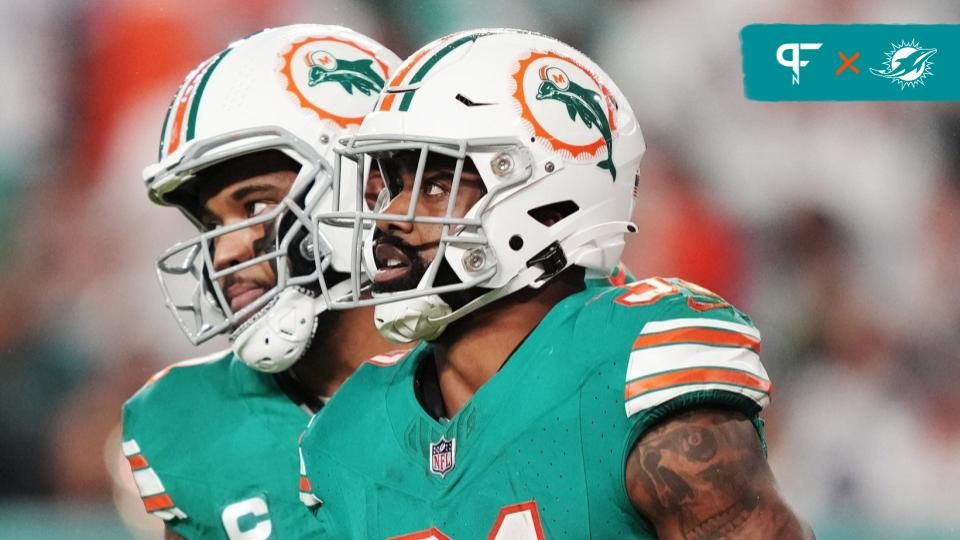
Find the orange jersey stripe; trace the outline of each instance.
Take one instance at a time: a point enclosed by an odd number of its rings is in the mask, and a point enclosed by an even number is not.
[[[126,457],[132,470],[137,470],[144,469],[148,467],[148,463],[145,457],[141,454],[137,454],[132,456]]]
[[[633,344],[634,349],[673,344],[686,343],[698,343],[710,345],[747,348],[759,354],[761,347],[759,339],[749,335],[730,330],[692,327],[693,328],[683,328],[650,334],[640,335]]]
[[[171,508],[175,505],[172,500],[165,492],[161,494],[155,495],[143,498],[143,502],[146,509],[149,512]]]
[[[441,540],[450,540],[450,538],[435,527],[431,527],[430,529],[407,534],[400,536],[392,537],[387,540],[423,540],[433,538]]]
[[[300,476],[299,485],[299,491],[308,493],[312,492],[312,487],[307,477],[305,476]]]
[[[670,387],[691,384],[702,384],[719,383],[736,385],[750,388],[765,393],[769,393],[771,386],[770,382],[754,375],[741,371],[719,368],[691,368],[657,374],[628,383],[625,389],[625,399],[629,400],[646,393]]]

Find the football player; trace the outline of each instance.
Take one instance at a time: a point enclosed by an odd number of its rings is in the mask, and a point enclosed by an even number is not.
[[[607,75],[584,54],[550,37],[514,30],[477,30],[449,35],[421,49],[402,64],[355,136],[345,143],[341,158],[376,164],[366,191],[375,211],[355,213],[359,225],[369,224],[351,268],[372,268],[376,301],[400,301],[376,306],[376,323],[384,334],[401,341],[424,339],[405,359],[388,366],[363,365],[339,390],[337,398],[312,420],[301,441],[305,480],[317,519],[335,538],[453,539],[636,538],[812,538],[812,534],[781,497],[766,459],[760,411],[769,402],[770,382],[759,358],[761,336],[749,318],[716,294],[677,278],[651,278],[620,286],[597,286],[590,279],[605,276],[621,254],[638,188],[634,177],[646,146],[629,103]],[[365,179],[343,178],[347,191]],[[332,223],[343,216],[333,213],[320,221]]]
[[[200,230],[198,237],[176,245],[160,257],[157,267],[167,304],[195,345],[218,335],[229,335],[233,350],[177,364],[158,373],[126,403],[123,412],[124,450],[147,511],[165,520],[167,538],[225,538],[233,540],[325,537],[296,494],[299,477],[297,441],[310,417],[362,361],[397,348],[379,336],[372,322],[372,308],[333,312],[326,307],[345,293],[349,266],[350,230],[314,226],[308,215],[312,208],[331,203],[332,149],[338,139],[354,131],[400,60],[393,53],[368,37],[338,26],[298,25],[265,30],[230,45],[189,73],[175,96],[163,126],[158,162],[143,173],[153,202],[178,207]],[[350,194],[342,194],[336,204],[345,205]]]

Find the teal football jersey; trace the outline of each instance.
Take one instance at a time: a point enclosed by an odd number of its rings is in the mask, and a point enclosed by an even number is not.
[[[123,406],[123,447],[147,511],[165,520],[168,527],[187,539],[212,538],[235,540],[322,538],[325,532],[296,495],[299,476],[297,441],[311,416],[284,393],[274,376],[252,370],[231,354],[222,354],[177,364],[158,373]]]
[[[709,291],[678,279],[653,278],[617,287],[591,286],[557,304],[500,369],[453,418],[436,420],[424,410],[416,388],[426,383],[416,373],[433,356],[429,344],[421,344],[401,361],[391,365],[364,365],[338,392],[337,396],[311,421],[301,441],[303,501],[312,502],[316,519],[334,539],[530,539],[559,538],[655,539],[653,528],[631,507],[623,474],[627,457],[638,438],[659,419],[678,410],[693,407],[738,409],[753,419],[762,440],[759,412],[769,401],[770,382],[759,360],[760,336],[750,319]],[[337,432],[336,442],[324,436]]]

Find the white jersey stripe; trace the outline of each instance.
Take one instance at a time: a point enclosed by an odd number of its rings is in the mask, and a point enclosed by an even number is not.
[[[138,444],[135,440],[131,439],[131,440],[122,442],[122,451],[125,456],[129,457],[140,453],[140,449]]]
[[[150,513],[155,516],[163,520],[167,521],[175,519],[186,519],[187,515],[183,511],[176,507],[175,507],[164,510],[158,510]]]
[[[159,494],[164,493],[165,489],[161,481],[152,468],[148,468],[135,471],[133,471],[134,479],[138,487],[141,497],[147,497]]]
[[[651,321],[645,324],[640,334],[658,333],[681,328],[715,328],[735,331],[748,335],[757,339],[761,338],[759,331],[755,328],[747,325],[722,320],[703,318],[686,318],[682,319],[674,319],[662,321]]]
[[[300,492],[299,497],[301,502],[305,505],[311,508],[320,504],[322,504],[322,501],[314,495],[309,493]]]
[[[637,379],[665,372],[696,367],[714,367],[744,371],[763,379],[770,380],[757,354],[752,350],[744,348],[713,346],[701,344],[681,343],[633,351],[630,355],[626,378],[627,383]]]

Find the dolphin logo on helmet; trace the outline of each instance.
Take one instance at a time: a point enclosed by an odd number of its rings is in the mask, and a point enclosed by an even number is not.
[[[347,93],[353,94],[354,87],[366,97],[378,93],[383,88],[385,81],[372,67],[372,59],[366,58],[351,61],[351,60],[338,59],[328,52],[321,50],[315,50],[306,55],[305,60],[310,69],[309,73],[308,86],[313,87],[325,82],[335,82],[341,85]]]
[[[558,66],[543,66],[539,71],[542,82],[538,89],[536,100],[555,100],[564,104],[572,121],[577,121],[577,117],[589,128],[596,127],[600,132],[607,147],[607,158],[596,164],[601,168],[609,170],[614,181],[616,180],[616,170],[612,158],[612,133],[609,122],[606,117],[600,94],[582,86],[571,80]]]

